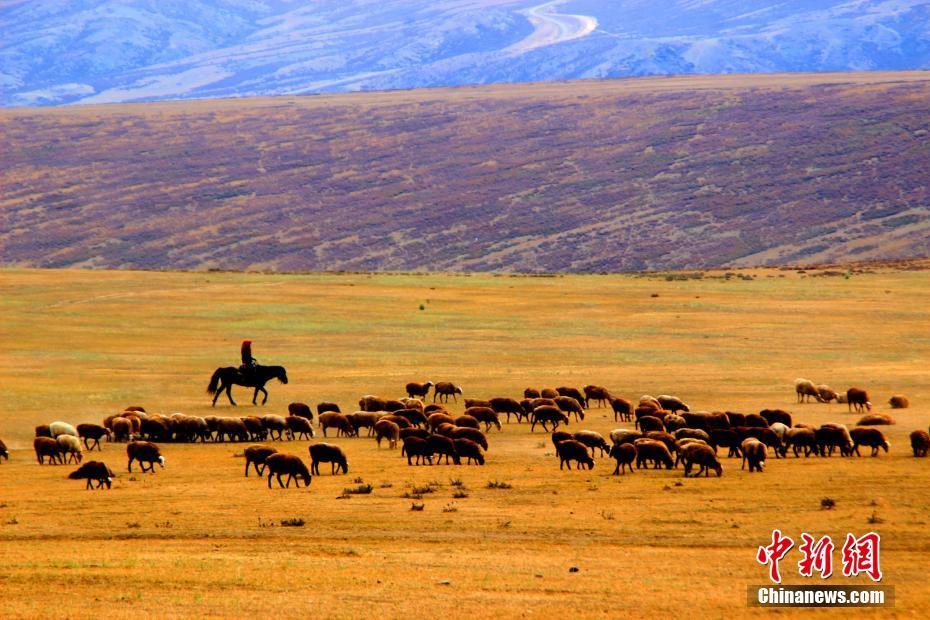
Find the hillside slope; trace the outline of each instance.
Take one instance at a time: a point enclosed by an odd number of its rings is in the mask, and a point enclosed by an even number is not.
[[[150,269],[603,271],[840,261],[919,256],[930,254],[930,194],[926,173],[930,155],[930,75],[919,73],[661,78],[346,95],[0,111],[0,141],[4,146],[4,165],[0,170],[0,265],[144,268]]]

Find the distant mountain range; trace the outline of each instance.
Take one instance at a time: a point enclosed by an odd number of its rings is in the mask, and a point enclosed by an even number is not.
[[[890,70],[930,68],[930,0],[921,0],[531,0],[3,0],[0,5],[0,102],[5,107],[328,92],[667,74]]]

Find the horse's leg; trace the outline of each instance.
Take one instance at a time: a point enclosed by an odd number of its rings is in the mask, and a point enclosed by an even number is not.
[[[237,406],[236,402],[233,399],[231,395],[231,389],[233,384],[231,383],[226,386],[226,391],[227,397],[232,406]]]
[[[212,406],[215,407],[216,403],[217,400],[224,389],[224,385],[223,387],[222,383],[215,393],[214,396],[212,403]]]
[[[260,388],[264,395],[262,403],[262,405],[266,405],[268,397],[268,392],[263,386]]]
[[[259,387],[255,387],[253,394],[253,399],[252,401],[253,405],[256,405],[257,396],[260,388]]]

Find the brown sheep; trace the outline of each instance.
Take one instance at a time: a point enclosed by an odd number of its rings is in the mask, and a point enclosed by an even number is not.
[[[112,420],[112,431],[113,441],[118,442],[124,442],[133,440],[132,431],[132,425],[129,419],[118,417]]]
[[[781,423],[790,428],[793,426],[793,419],[791,413],[778,409],[764,409],[759,412],[760,416],[766,420],[768,426],[777,423]],[[747,422],[738,426],[753,426]]]
[[[842,456],[850,456],[853,446],[852,440],[849,432],[843,424],[825,424],[814,430],[820,456],[832,456],[834,449],[839,448]]]
[[[836,391],[831,388],[828,385],[823,384],[815,386],[821,398],[822,402],[828,403],[834,400],[839,400],[839,396]]]
[[[474,460],[478,465],[484,466],[485,462],[485,456],[481,446],[477,443],[467,438],[457,438],[453,440],[456,452],[460,459],[465,458],[468,465]]]
[[[930,435],[927,431],[919,430],[915,430],[910,435],[910,439],[914,457],[926,457],[930,448]]]
[[[293,402],[288,405],[288,411],[289,415],[303,417],[312,420],[313,418],[313,412],[308,404],[297,402]]]
[[[814,398],[818,402],[824,402],[816,385],[810,380],[800,378],[795,380],[795,386],[797,398],[799,403],[806,402],[810,402],[810,398]]]
[[[571,461],[577,461],[579,470],[585,466],[589,469],[593,469],[594,461],[591,457],[586,445],[576,440],[565,440],[556,444],[556,452],[560,460],[560,471],[565,465],[571,471]]]
[[[801,428],[793,427],[786,432],[785,439],[785,450],[790,447],[796,457],[799,457],[799,453],[802,449],[806,458],[813,452],[817,453],[817,445],[815,431],[809,428]]]
[[[576,388],[570,387],[562,386],[556,388],[556,392],[561,396],[570,397],[576,400],[580,404],[585,402],[585,398],[581,391]]]
[[[39,425],[35,427],[35,437],[43,437],[52,438],[51,429],[50,431],[50,426],[46,424],[47,425]]]
[[[498,415],[505,414],[509,424],[511,414],[515,415],[519,424],[527,414],[518,401],[512,398],[502,397],[497,397],[489,400],[491,407]]]
[[[277,449],[270,447],[258,445],[248,446],[244,451],[245,461],[245,476],[248,477],[250,464],[253,467],[256,473],[260,477],[264,475],[264,465],[267,458],[271,455],[277,453]]]
[[[449,436],[453,439],[468,439],[481,447],[485,450],[488,450],[488,444],[486,436],[479,430],[467,427],[455,427],[448,436]]]
[[[666,445],[670,453],[675,453],[677,450],[677,439],[672,435],[663,431],[649,431],[645,433],[645,438],[660,441]]]
[[[736,431],[732,429],[723,429],[715,428],[708,431],[709,439],[707,442],[716,454],[718,447],[726,447],[728,451],[727,457],[741,457],[739,446],[742,440]]]
[[[68,479],[86,479],[86,484],[85,489],[90,491],[93,487],[92,482],[98,483],[95,488],[100,489],[105,485],[108,490],[112,487],[112,478],[117,477],[105,463],[97,461],[88,461],[82,465],[76,470],[70,473]]]
[[[409,436],[403,439],[403,445],[401,455],[407,458],[408,465],[414,465],[413,459],[415,458],[417,465],[429,463],[428,464],[432,465],[432,453],[428,441],[424,438],[413,436]]]
[[[570,438],[580,442],[587,446],[591,451],[593,457],[595,448],[599,450],[602,457],[610,451],[610,446],[602,435],[598,432],[587,430],[583,430],[575,433]]]
[[[347,456],[341,447],[337,445],[325,443],[318,443],[310,446],[308,449],[311,460],[311,474],[316,475],[320,475],[319,468],[319,464],[328,462],[331,463],[331,474],[334,475],[341,469],[343,474],[348,474]]]
[[[534,388],[526,388],[523,393],[525,399],[532,399],[540,397],[540,391]]]
[[[490,431],[491,426],[495,426],[501,432],[502,427],[497,414],[491,407],[477,406],[472,407],[468,407],[465,411],[465,416],[470,416],[480,423],[485,424],[485,432]]]
[[[747,414],[745,417],[744,427],[767,428],[770,426],[770,422],[763,416],[758,414]]]
[[[609,433],[609,435],[613,445],[619,445],[625,443],[632,443],[637,439],[643,438],[645,436],[638,431],[627,429],[615,429]]]
[[[748,437],[752,437],[758,439],[765,445],[772,448],[777,458],[783,457],[785,453],[784,445],[781,439],[772,429],[765,427],[737,427],[735,430],[739,436],[741,441]]]
[[[554,399],[557,407],[569,416],[574,415],[577,422],[578,421],[584,421],[585,413],[581,403],[571,396],[560,396]]]
[[[673,433],[678,430],[687,428],[687,423],[684,418],[676,414],[669,414],[664,418],[663,422],[666,432]]]
[[[241,418],[247,429],[252,441],[263,441],[267,439],[268,431],[263,424],[262,419],[256,416],[246,416]],[[196,418],[189,418],[183,421],[183,428],[192,441],[199,437],[203,443],[209,431],[204,420],[202,428],[200,424],[201,420]],[[309,426],[311,421],[301,416],[289,416],[292,417],[298,417],[302,420]]]
[[[529,416],[535,408],[542,406],[556,406],[555,400],[548,398],[539,398],[526,401],[522,401],[521,405]]]
[[[457,402],[456,395],[463,395],[463,392],[461,388],[450,382],[440,382],[435,384],[433,402],[436,402],[437,397],[439,397],[440,402],[448,402],[448,397],[452,395],[454,402]]]
[[[49,464],[64,464],[64,460],[59,443],[50,437],[39,436],[34,439],[34,449],[39,465],[44,464],[44,460],[47,456]]]
[[[404,408],[411,409],[415,409],[421,413],[425,413],[425,408],[423,403],[421,400],[413,398],[404,398],[399,401],[404,405]]]
[[[872,413],[874,414],[868,414],[864,416],[857,422],[857,426],[867,426],[890,425],[896,425],[896,420],[888,414]]]
[[[656,398],[662,409],[670,411],[673,413],[677,413],[680,411],[689,412],[690,410],[689,406],[676,396],[665,395],[661,395]]]
[[[746,426],[745,419],[746,421],[746,415],[742,413],[736,412],[732,412],[728,411],[724,414],[726,417],[730,427]]]
[[[393,412],[393,416],[403,418],[409,421],[411,425],[424,428],[428,427],[428,419],[424,413],[416,409],[404,408]]]
[[[866,410],[871,411],[872,405],[868,393],[864,390],[856,387],[852,387],[847,390],[847,399],[848,409],[851,411],[861,412]]]
[[[454,424],[455,420],[451,415],[441,412],[434,412],[426,420],[431,431],[435,432],[438,427],[442,424]]]
[[[612,475],[617,475],[621,474],[625,475],[625,469],[628,467],[632,475],[634,470],[632,465],[637,457],[637,447],[632,443],[626,443],[613,445],[609,453],[610,457],[615,459],[616,463],[616,467]]]
[[[889,400],[889,406],[893,409],[904,409],[909,407],[909,400],[906,396],[902,395],[893,395]]]
[[[310,420],[301,416],[288,416],[285,419],[291,437],[299,439],[302,438],[308,440],[315,436]]]
[[[428,381],[424,383],[412,382],[406,384],[405,389],[409,398],[426,398],[430,390],[434,385],[432,381]]]
[[[655,469],[658,469],[663,465],[667,469],[672,469],[674,465],[670,452],[665,443],[652,439],[642,438],[634,441],[634,444],[637,450],[636,467],[641,468],[650,461]]]
[[[853,451],[857,456],[861,456],[859,449],[860,445],[872,448],[871,457],[878,457],[879,449],[883,448],[886,453],[889,451],[889,443],[879,429],[871,427],[857,427],[850,430],[849,433],[853,441]]]
[[[431,434],[429,430],[413,427],[402,429],[400,431],[400,438],[402,441],[409,437],[418,437],[422,439],[427,439]]]
[[[270,440],[283,440],[282,434],[286,434],[289,438],[289,431],[285,417],[268,414],[261,417],[264,428],[268,431]]]
[[[688,438],[693,438],[702,440],[711,445],[712,445],[710,433],[701,429],[685,428],[676,430],[673,434],[674,438],[677,440]],[[720,430],[730,430],[728,429],[717,429]]]
[[[238,442],[249,441],[250,437],[249,431],[245,424],[241,419],[237,418],[224,417],[219,419],[217,423],[216,441],[223,442],[225,437],[230,440]]]
[[[638,407],[649,407],[653,409],[658,410],[662,409],[661,403],[654,397],[647,395],[642,395],[639,401]]]
[[[127,444],[127,451],[128,461],[127,468],[130,473],[133,461],[138,461],[144,474],[147,471],[154,472],[154,464],[157,462],[164,470],[165,466],[165,459],[161,454],[158,446],[153,443],[146,441],[134,441]],[[148,468],[145,467],[148,463]]]
[[[109,442],[112,438],[112,432],[104,426],[89,423],[86,423],[75,426],[84,443],[85,448],[89,451],[93,449],[89,444],[90,440],[97,447],[98,451],[103,451],[99,444],[99,440],[105,436]]]
[[[473,428],[480,431],[480,425],[478,421],[473,417],[469,415],[463,415],[456,418],[454,422],[456,426]]]
[[[133,412],[145,414],[146,410],[144,407],[140,406],[128,406],[123,409],[124,412]]]
[[[482,407],[491,408],[490,400],[479,399],[467,398],[464,401],[464,405],[466,409],[474,407]]]
[[[366,395],[361,398],[358,403],[360,411],[386,411],[387,400],[378,396]]]
[[[544,388],[540,390],[540,396],[543,398],[553,399],[553,400],[559,396],[558,391],[554,388]]]
[[[712,468],[719,478],[722,476],[722,466],[713,451],[709,446],[698,443],[691,443],[681,447],[681,459],[684,464],[684,473],[685,477],[689,477],[693,465],[698,465],[699,469],[693,476],[698,477],[703,472],[706,478]]]
[[[334,427],[337,431],[336,436],[341,436],[351,437],[355,435],[355,429],[345,414],[333,412],[326,412],[318,416],[318,422],[323,431],[324,437],[327,437],[327,430]]]
[[[305,486],[309,486],[311,482],[311,475],[305,464],[298,456],[285,453],[276,453],[268,456],[265,461],[265,465],[268,472],[267,483],[270,490],[272,487],[272,477],[276,477],[278,483],[280,488],[288,488],[292,479],[298,489],[300,485],[300,479],[303,479]],[[288,476],[286,485],[282,480],[282,474]]]
[[[401,429],[408,428],[412,428],[413,426],[410,421],[405,418],[399,416],[393,415],[385,415],[378,419],[381,420],[386,420],[390,421],[394,423]]]
[[[750,474],[755,471],[762,473],[764,468],[766,455],[766,447],[757,439],[749,437],[743,440],[740,447],[743,456],[741,469],[745,469],[748,460]]]
[[[635,425],[641,432],[656,431],[664,431],[664,425],[661,419],[657,417],[648,415],[640,417],[636,420]]]
[[[324,401],[317,404],[317,415],[327,412],[332,412],[341,413],[341,409],[337,403]]]
[[[447,465],[451,457],[453,463],[457,465],[461,464],[460,458],[455,448],[454,440],[445,436],[435,434],[431,434],[426,439],[428,447],[432,454],[437,455],[437,464],[441,464],[444,455]]]
[[[171,434],[167,419],[163,419],[159,416],[153,416],[141,419],[139,435],[149,440],[168,440]]]
[[[534,409],[531,415],[531,432],[534,432],[536,424],[541,424],[544,430],[549,432],[548,424],[552,424],[552,430],[557,429],[560,424],[569,425],[569,418],[560,410],[556,406],[544,405]]]
[[[586,408],[590,408],[590,403],[592,400],[597,402],[598,406],[606,407],[612,397],[609,391],[606,387],[593,385],[587,385],[582,388],[585,396],[583,404]]]
[[[573,440],[574,436],[572,433],[564,431],[554,431],[551,435],[551,440],[554,448],[559,442],[569,440]]]
[[[377,412],[367,412],[358,411],[346,415],[354,429],[355,435],[358,435],[360,430],[363,428],[367,428],[367,436],[372,436],[374,432],[374,428],[380,417]]]
[[[431,403],[424,406],[423,413],[428,416],[432,413],[439,412],[448,413],[444,405],[435,403]]]
[[[379,449],[380,447],[382,439],[388,439],[390,449],[396,448],[399,437],[400,429],[397,424],[389,420],[381,419],[374,426],[375,436]]]
[[[620,420],[627,421],[631,421],[633,416],[633,407],[631,402],[625,399],[617,397],[614,397],[609,400],[614,416],[615,422]]]

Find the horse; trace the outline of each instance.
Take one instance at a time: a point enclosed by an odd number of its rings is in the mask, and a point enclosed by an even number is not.
[[[287,384],[288,380],[285,368],[281,366],[268,366],[256,365],[252,371],[244,375],[237,367],[220,367],[214,371],[207,389],[207,393],[214,396],[212,406],[215,407],[217,399],[224,390],[231,404],[236,407],[236,403],[231,397],[231,386],[236,385],[255,388],[252,402],[255,406],[259,391],[263,392],[264,396],[262,405],[266,404],[269,395],[263,385],[272,379],[278,379],[282,384]]]

